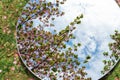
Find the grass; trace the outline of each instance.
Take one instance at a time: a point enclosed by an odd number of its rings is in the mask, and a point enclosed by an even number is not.
[[[28,73],[26,69],[21,63],[17,54],[16,44],[15,35],[16,35],[15,28],[18,18],[18,17],[21,13],[24,5],[26,4],[28,0],[0,0],[0,80],[32,80],[33,76],[30,74],[26,74]]]
[[[32,79],[37,80],[37,79],[33,77],[34,76],[30,74],[21,62],[17,53],[16,45],[15,36],[16,35],[15,28],[18,18],[22,11],[23,7],[28,1],[29,0],[0,0],[0,80],[34,80]],[[119,77],[120,79],[119,75],[120,77],[120,64],[119,64],[110,75],[105,78],[105,80],[115,80],[115,78]]]
[[[120,60],[118,64],[115,68],[116,69],[112,69],[114,70],[106,77],[106,80],[120,80]]]

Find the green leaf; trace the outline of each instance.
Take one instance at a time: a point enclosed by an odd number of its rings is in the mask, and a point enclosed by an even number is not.
[[[52,68],[52,71],[56,72],[57,70],[57,68]]]

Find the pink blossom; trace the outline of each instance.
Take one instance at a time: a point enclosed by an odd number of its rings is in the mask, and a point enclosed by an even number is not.
[[[4,19],[7,19],[7,16],[3,16]]]
[[[3,70],[0,70],[0,74],[2,71]]]
[[[16,65],[17,63],[17,61],[15,61],[12,63]]]
[[[14,71],[15,69],[15,67],[11,67],[11,70]]]

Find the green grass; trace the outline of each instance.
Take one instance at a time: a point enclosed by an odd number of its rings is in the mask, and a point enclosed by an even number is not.
[[[15,39],[16,31],[15,33],[15,28],[18,18],[22,11],[23,7],[27,2],[29,0],[0,0],[0,70],[2,70],[2,72],[0,72],[0,80],[8,80],[6,79],[11,80],[32,80],[30,79],[34,78],[34,80],[38,80],[37,79],[33,77],[34,76],[30,74],[21,62],[18,55],[17,54],[16,43]],[[120,63],[115,69],[105,80],[116,80],[114,79],[118,76],[120,76]],[[13,63],[16,61],[18,63]]]
[[[30,74],[26,74],[28,73],[26,69],[21,63],[17,54],[16,42],[15,37],[16,34],[15,29],[17,28],[15,28],[18,18],[22,11],[23,7],[27,2],[29,0],[0,0],[0,70],[2,70],[2,72],[0,72],[0,80],[8,80],[6,79],[11,80],[29,80],[34,77]],[[14,63],[15,62],[17,63]]]
[[[118,64],[113,70],[112,72],[111,70],[111,74],[110,72],[108,76],[106,76],[105,80],[120,80],[120,60]]]

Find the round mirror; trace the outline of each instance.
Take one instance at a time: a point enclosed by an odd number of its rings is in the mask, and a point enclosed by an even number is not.
[[[115,30],[120,30],[120,11],[119,7],[114,0],[59,0],[30,0],[26,5],[18,21],[17,27],[17,44],[20,57],[26,66],[34,75],[43,80],[97,80],[100,78],[112,68],[119,59],[119,56],[111,58],[107,56],[110,55],[114,52],[109,50],[109,48],[108,44],[115,41],[112,40],[110,36],[112,33],[113,35]],[[105,63],[106,62],[110,63],[111,64],[106,66]]]

